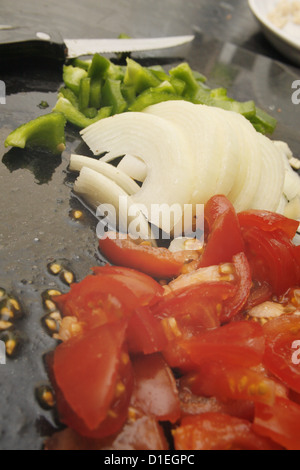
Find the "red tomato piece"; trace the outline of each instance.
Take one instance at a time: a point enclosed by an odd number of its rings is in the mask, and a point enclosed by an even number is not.
[[[153,416],[160,421],[169,421],[174,423],[180,418],[180,403],[175,380],[171,370],[160,354],[155,354],[148,356],[138,356],[133,359],[133,366],[135,381],[135,386],[131,402],[134,407],[140,410],[147,415]]]
[[[108,276],[126,286],[137,298],[139,306],[147,305],[157,300],[164,292],[163,287],[154,279],[148,275],[133,269],[115,266],[106,265],[104,266],[93,267],[94,274],[99,275]]]
[[[139,353],[150,354],[161,351],[166,347],[167,341],[161,322],[156,318],[154,316],[148,307],[142,307],[135,310],[130,317],[128,325],[127,340],[130,353]]]
[[[194,337],[182,344],[194,363],[200,365],[209,361],[216,361],[224,364],[233,365],[237,365],[247,367],[255,366],[261,362],[263,356],[265,343],[262,327],[257,323],[249,321],[243,321],[239,322],[233,322],[216,329]]]
[[[106,237],[99,240],[99,248],[101,253],[113,264],[132,268],[140,271],[156,278],[163,279],[168,279],[179,275],[186,261],[198,258],[198,254],[194,252],[183,252],[173,253],[166,248],[158,248],[143,244],[138,244],[129,238],[117,238],[117,234],[112,234],[108,233]]]
[[[153,303],[161,296],[164,291],[161,285],[147,275],[125,268],[115,268],[106,266],[94,268],[95,275],[89,275],[80,282],[72,285],[69,293],[54,298],[56,303],[65,316],[74,316],[85,323],[89,327],[99,326],[105,323],[119,321],[120,318],[129,317],[132,312],[138,307]]]
[[[273,450],[281,448],[269,439],[257,435],[252,429],[250,421],[244,420],[221,413],[205,413],[200,415],[184,417],[179,427],[173,431],[174,442],[176,450]]]
[[[263,359],[263,363],[268,370],[293,390],[300,393],[300,366],[297,354],[297,349],[293,348],[294,342],[298,340],[298,352],[300,349],[300,317],[291,315],[284,315],[284,316],[270,320],[264,325],[263,329],[266,340],[266,344],[265,353]]]
[[[120,322],[113,324],[108,324],[89,330],[83,335],[72,338],[68,341],[60,344],[54,352],[53,365],[53,372],[55,383],[59,391],[58,410],[63,422],[81,434],[90,437],[101,437],[112,434],[118,430],[124,423],[127,417],[127,410],[133,385],[130,359],[123,346],[125,339],[126,324]]]
[[[249,368],[234,365],[222,364],[222,358],[220,362],[214,362],[212,361],[204,363],[198,368],[198,372],[191,374],[184,379],[184,384],[190,385],[192,392],[198,395],[208,397],[216,397],[220,400],[238,400],[260,402],[272,405],[275,399],[276,387],[274,382],[261,373]]]
[[[207,281],[195,286],[178,291],[176,291],[164,296],[153,308],[154,314],[159,318],[173,317],[182,325],[188,325],[196,327],[200,329],[214,328],[220,325],[219,316],[222,304],[226,299],[233,297],[236,293],[236,286],[232,283],[224,281]]]
[[[270,232],[277,231],[281,231],[285,233],[291,241],[293,239],[299,226],[299,222],[295,220],[291,219],[277,213],[263,210],[249,210],[238,213],[238,218],[240,225],[242,229],[249,228],[254,226],[264,231]]]
[[[253,279],[262,282],[268,282],[272,289],[273,294],[280,295],[284,294],[288,289],[297,285],[299,281],[299,268],[295,254],[295,247],[285,233],[280,231],[264,231],[257,227],[245,228],[242,231],[246,247],[245,252],[250,265]]]
[[[222,323],[226,323],[240,312],[245,305],[247,301],[250,294],[252,283],[251,273],[249,264],[245,254],[242,252],[233,256],[233,262],[235,270],[235,275],[237,279],[237,287],[235,296],[231,299],[226,300],[223,302],[221,315],[220,316],[220,320]]]
[[[234,255],[244,251],[244,244],[237,215],[233,206],[225,196],[219,195],[211,198],[205,206],[204,213],[205,220],[209,229],[207,241],[204,251],[200,259],[199,265],[202,267],[219,264],[231,261]]]
[[[300,434],[300,406],[297,404],[283,397],[277,397],[273,406],[269,406],[259,403],[256,404],[255,409],[255,417],[253,427],[253,429],[259,434],[270,438],[288,450],[300,450],[300,442],[299,438]]]

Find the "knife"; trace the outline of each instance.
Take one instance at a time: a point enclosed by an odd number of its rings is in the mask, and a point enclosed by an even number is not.
[[[62,39],[59,33],[55,31],[34,31],[28,28],[16,27],[8,25],[0,25],[0,63],[4,61],[31,57],[64,60],[77,57],[91,55],[97,52],[102,53],[130,52],[156,50],[161,49],[171,48],[191,42],[195,37],[192,35],[164,37],[154,38],[106,39]]]

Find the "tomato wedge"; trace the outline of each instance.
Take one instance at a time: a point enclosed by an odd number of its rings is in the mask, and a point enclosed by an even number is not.
[[[257,403],[255,407],[255,416],[253,428],[259,434],[270,438],[287,449],[288,450],[300,450],[300,442],[299,438],[300,434],[300,406],[297,404],[283,397],[277,397],[275,402],[272,407],[265,405],[261,403]]]
[[[253,226],[242,229],[243,236],[246,248],[245,252],[249,262],[253,279],[262,282],[268,282],[272,289],[273,294],[282,295],[290,288],[297,285],[299,281],[299,268],[295,253],[295,247],[285,233],[281,231],[264,231],[257,227]]]
[[[224,196],[218,195],[212,197],[205,206],[204,213],[205,221],[209,231],[206,245],[199,264],[202,267],[218,264],[231,261],[234,255],[244,251],[244,244],[237,215],[233,206],[229,200]]]
[[[129,267],[137,270],[159,279],[168,279],[179,275],[186,261],[197,259],[199,254],[190,251],[173,253],[166,248],[158,248],[143,244],[138,244],[129,238],[117,238],[117,234],[109,232],[106,237],[99,240],[99,248],[104,257],[108,259],[112,263],[116,265]]]
[[[173,431],[174,442],[176,450],[274,450],[281,448],[269,439],[257,435],[253,430],[249,421],[230,416],[222,413],[203,413],[205,414],[184,417],[179,427]]]
[[[241,228],[241,229],[250,228],[254,226],[264,231],[268,232],[281,231],[285,233],[291,241],[293,239],[299,226],[299,222],[295,220],[286,217],[277,213],[263,210],[249,210],[238,213],[238,218]]]
[[[266,346],[263,361],[266,368],[289,387],[300,394],[300,366],[297,360],[292,361],[296,349],[293,349],[293,343],[296,341],[300,341],[300,317],[293,315],[284,315],[284,316],[270,320],[264,325],[263,329],[266,340]]]
[[[260,363],[263,357],[265,341],[262,328],[258,323],[247,321],[241,321],[239,322],[233,322],[203,334],[195,336],[189,340],[185,341],[182,345],[184,347],[194,363],[200,365],[209,361],[216,361],[220,363],[248,367],[254,366]]]
[[[65,316],[73,316],[85,323],[87,327],[91,327],[100,326],[105,323],[119,321],[120,318],[128,318],[135,309],[155,301],[161,296],[164,291],[161,285],[149,276],[139,272],[124,268],[116,268],[107,266],[93,268],[95,274],[88,276],[78,283],[72,285],[69,293],[55,297],[55,301],[58,306]]]
[[[96,438],[114,433],[123,425],[127,418],[127,410],[133,385],[131,363],[124,347],[126,324],[120,322],[113,324],[108,324],[86,331],[84,335],[72,338],[66,342],[60,344],[55,351],[53,361],[53,372],[55,383],[59,391],[57,403],[59,412],[63,422],[85,436]]]
[[[221,362],[213,361],[204,363],[199,366],[198,371],[184,378],[183,383],[189,385],[193,393],[201,396],[210,397],[216,397],[220,400],[224,401],[229,400],[237,400],[257,402],[261,402],[270,405],[274,404],[276,389],[275,382],[268,378],[263,374],[249,368],[229,364],[225,364]]]

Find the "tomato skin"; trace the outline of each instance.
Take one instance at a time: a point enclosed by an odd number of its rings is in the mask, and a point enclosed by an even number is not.
[[[280,447],[268,439],[258,435],[252,430],[250,422],[221,413],[203,413],[205,414],[184,417],[179,427],[173,431],[175,446],[175,450],[271,450],[282,449]]]
[[[225,364],[247,367],[255,366],[261,362],[263,356],[265,343],[262,327],[257,323],[249,321],[242,321],[238,322],[233,322],[203,334],[195,336],[182,344],[195,364],[200,365],[209,361],[216,361]]]
[[[245,252],[249,262],[253,279],[262,282],[268,282],[272,289],[272,293],[279,296],[283,294],[290,288],[297,285],[299,281],[299,268],[295,254],[295,247],[284,232],[274,231],[264,231],[256,227],[242,229],[243,236],[245,243]]]
[[[184,264],[184,260],[180,254],[170,252],[167,248],[158,248],[146,245],[138,245],[128,238],[129,239],[118,239],[115,234],[108,233],[106,237],[99,240],[99,248],[101,253],[111,262],[116,265],[129,267],[140,271],[158,279],[168,279],[179,275]]]
[[[223,304],[222,312],[220,316],[220,320],[222,323],[226,323],[239,313],[245,305],[249,297],[251,289],[252,283],[251,273],[249,264],[245,254],[242,252],[233,256],[233,262],[237,278],[237,287],[236,294],[233,298],[226,301]]]
[[[133,367],[135,379],[135,386],[131,402],[133,407],[138,409],[144,414],[155,417],[158,421],[169,421],[174,424],[180,417],[180,403],[175,380],[171,370],[163,358],[160,354],[155,354],[148,356],[136,356],[133,360]]]
[[[69,293],[54,298],[56,304],[65,316],[74,316],[80,321],[85,323],[88,328],[102,325],[102,324],[119,321],[122,318],[128,318],[135,309],[141,306],[154,303],[161,297],[164,291],[161,285],[145,274],[132,270],[124,268],[116,268],[107,266],[93,268],[95,275],[89,275],[80,282],[72,285]]]
[[[281,231],[285,233],[291,241],[296,234],[299,224],[296,220],[290,219],[284,216],[277,213],[263,210],[249,210],[238,213],[238,219],[242,230],[243,229],[250,228],[254,226],[264,231],[268,232]]]
[[[300,450],[300,442],[299,438],[300,434],[300,406],[297,404],[283,397],[277,397],[275,402],[272,407],[259,403],[255,404],[255,416],[253,428],[259,434],[270,438],[288,450]]]
[[[124,285],[134,294],[137,299],[137,305],[144,305],[154,303],[165,292],[162,286],[150,276],[146,274],[130,268],[129,268],[106,265],[104,266],[93,267],[93,271],[95,275],[102,275],[114,279]]]
[[[286,315],[270,320],[264,325],[263,329],[266,340],[266,346],[263,361],[264,366],[275,376],[278,378],[290,388],[296,392],[300,393],[300,365],[296,363],[293,363],[293,355],[295,352],[293,345],[294,341],[300,341],[300,319],[298,316],[290,315]]]
[[[209,230],[207,241],[204,251],[200,259],[199,266],[204,267],[223,263],[231,261],[234,255],[244,251],[244,243],[241,232],[237,215],[233,206],[229,200],[224,196],[218,195],[212,197],[205,206],[204,213],[205,220]]]
[[[53,361],[53,373],[56,385],[60,393],[61,400],[58,400],[58,410],[65,423],[79,432],[90,437],[102,437],[107,432],[114,432],[107,425],[104,429],[98,430],[106,418],[108,411],[113,407],[116,390],[119,381],[127,382],[126,393],[122,398],[122,407],[125,411],[125,420],[132,387],[132,381],[131,366],[128,355],[127,368],[125,368],[122,359],[125,353],[123,349],[125,338],[126,324],[121,322],[117,324],[109,324],[87,331],[82,335],[72,338],[66,342],[59,345],[55,351]],[[117,429],[124,421],[124,415],[120,421],[115,419],[114,424]],[[119,377],[121,369],[125,377]]]
[[[137,308],[132,314],[128,322],[127,340],[130,353],[138,354],[139,353],[150,354],[161,351],[167,346],[167,340],[161,323],[152,313],[150,308],[146,307]]]
[[[202,364],[198,369],[198,373],[192,373],[184,379],[184,383],[190,384],[191,391],[198,395],[208,397],[216,397],[220,400],[236,400],[257,402],[261,402],[270,405],[274,404],[276,389],[275,384],[272,380],[267,378],[262,374],[249,368],[233,365],[210,361]]]

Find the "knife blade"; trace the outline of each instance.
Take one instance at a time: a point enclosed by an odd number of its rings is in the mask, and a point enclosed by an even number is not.
[[[45,30],[41,31],[34,31],[30,28],[16,27],[8,25],[1,25],[0,30],[0,63],[6,60],[15,60],[19,58],[35,57],[62,60],[91,55],[95,53],[112,53],[144,51],[164,49],[171,48],[191,42],[195,37],[191,35],[151,38],[109,39],[62,39],[58,32]]]

